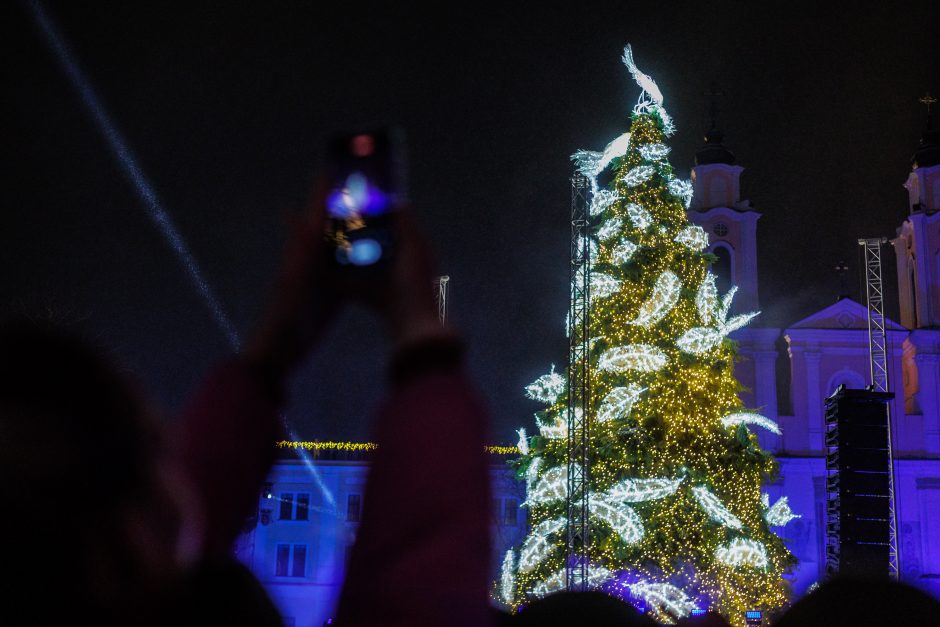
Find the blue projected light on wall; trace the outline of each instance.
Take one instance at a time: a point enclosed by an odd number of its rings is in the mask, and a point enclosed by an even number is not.
[[[52,20],[37,1],[33,0],[28,4],[46,42],[52,49],[74,89],[79,93],[81,101],[104,137],[119,166],[134,188],[147,211],[149,218],[162,234],[186,270],[191,282],[202,297],[232,349],[238,351],[241,345],[241,338],[203,274],[195,258],[176,227],[170,215],[163,207],[154,188],[144,174],[130,148],[114,124],[92,86],[86,79],[78,64]],[[298,448],[298,453],[320,488],[330,506],[335,508],[335,499],[321,478],[307,452]],[[286,417],[282,416],[282,420],[291,440],[299,439],[287,423]]]

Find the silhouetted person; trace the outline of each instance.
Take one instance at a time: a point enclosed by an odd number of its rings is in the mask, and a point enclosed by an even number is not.
[[[512,617],[508,623],[517,627],[546,627],[580,625],[595,627],[651,627],[659,625],[655,621],[641,614],[632,606],[603,592],[591,591],[589,592],[559,592],[533,602]]]
[[[907,585],[886,579],[866,579],[838,578],[820,585],[818,589],[801,599],[785,612],[776,624],[779,627],[824,627],[845,626],[858,627],[905,626],[910,625],[940,627],[940,602],[923,592]]]

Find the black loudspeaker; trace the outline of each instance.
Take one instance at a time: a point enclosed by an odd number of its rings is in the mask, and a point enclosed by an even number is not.
[[[888,393],[849,389],[841,386],[826,400],[827,530],[827,572],[832,575],[888,576],[890,571],[890,519],[891,513],[890,464],[888,428],[888,403],[895,395]]]

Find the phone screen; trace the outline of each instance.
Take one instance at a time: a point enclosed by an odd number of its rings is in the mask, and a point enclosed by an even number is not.
[[[334,138],[330,145],[330,178],[331,184],[326,203],[328,224],[327,236],[333,245],[333,254],[337,263],[343,266],[372,266],[391,257],[394,249],[392,222],[394,211],[400,203],[400,165],[397,145],[389,131],[374,132],[347,134]]]

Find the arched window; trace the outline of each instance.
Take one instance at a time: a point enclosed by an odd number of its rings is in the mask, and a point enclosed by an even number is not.
[[[844,384],[848,389],[862,389],[867,386],[866,379],[861,375],[853,370],[847,368],[843,368],[835,373],[831,376],[827,385],[826,397],[830,396],[839,386]]]
[[[713,247],[711,251],[717,258],[716,262],[712,265],[711,269],[712,273],[716,275],[716,286],[720,295],[724,295],[729,290],[733,284],[733,253],[729,246],[718,244]]]

